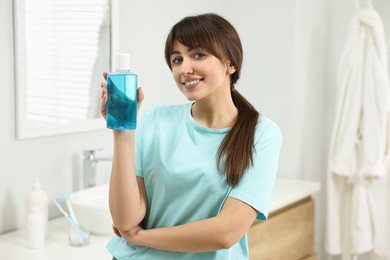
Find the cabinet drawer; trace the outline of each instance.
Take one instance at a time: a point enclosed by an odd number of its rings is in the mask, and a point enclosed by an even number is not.
[[[255,221],[248,233],[248,237],[250,260],[279,260],[293,260],[304,259],[309,256],[313,253],[314,239],[314,204],[312,198],[308,198],[286,207],[270,215],[268,221]]]

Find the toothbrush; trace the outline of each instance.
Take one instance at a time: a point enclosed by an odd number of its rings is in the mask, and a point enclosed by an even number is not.
[[[74,221],[74,222],[78,224],[78,222],[75,214],[73,210],[72,206],[70,202],[70,196],[68,193],[65,197],[65,199],[69,212],[69,213],[71,217]]]
[[[69,213],[64,210],[61,205],[61,199],[57,198],[55,198],[54,201],[55,204],[60,211],[72,225],[78,233],[83,241],[85,242],[88,240],[84,233],[81,229],[79,225],[73,220]]]

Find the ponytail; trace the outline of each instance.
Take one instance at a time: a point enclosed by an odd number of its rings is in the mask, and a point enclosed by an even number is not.
[[[217,167],[225,173],[227,182],[229,185],[233,186],[237,185],[245,171],[249,167],[253,165],[254,141],[255,131],[259,116],[259,112],[254,108],[252,104],[247,101],[232,85],[231,92],[233,101],[238,111],[237,121],[222,141],[217,152],[216,158],[217,162]],[[225,161],[222,163],[222,158]],[[223,164],[223,169],[220,168]]]

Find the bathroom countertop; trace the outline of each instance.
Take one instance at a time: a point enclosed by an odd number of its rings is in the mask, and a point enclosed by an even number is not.
[[[112,258],[105,246],[111,237],[97,236],[91,235],[89,245],[82,247],[74,247],[69,245],[67,232],[68,224],[65,218],[61,217],[49,221],[48,234],[44,247],[39,249],[28,249],[25,237],[25,230],[24,228],[4,234],[0,235],[0,245],[1,259],[20,260],[49,260],[53,259],[60,260],[64,259],[81,260],[91,259],[96,260],[107,260]],[[300,200],[310,196],[320,191],[321,187],[320,182],[307,181],[294,179],[278,178],[277,179],[270,204],[270,213],[271,213]]]
[[[303,180],[298,179],[284,178],[280,177],[276,179],[275,185],[271,199],[270,204],[270,213],[278,210],[293,203],[313,195],[321,190],[321,185],[319,182]]]
[[[1,235],[0,236],[0,249],[1,259],[18,260],[70,260],[85,260],[89,259],[98,260],[109,260],[113,258],[105,248],[105,246],[111,237],[97,236],[91,235],[89,245],[81,247],[70,246],[68,242],[68,236],[67,232],[69,224],[64,217],[49,220],[48,233],[44,247],[37,249],[29,249],[25,237],[25,228],[20,229]]]

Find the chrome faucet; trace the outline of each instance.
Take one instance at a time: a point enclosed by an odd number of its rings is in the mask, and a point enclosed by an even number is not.
[[[99,150],[84,150],[83,153],[84,157],[83,164],[83,182],[84,188],[87,188],[96,186],[96,167],[99,161],[112,161],[112,157],[96,157],[95,152],[102,149],[97,149]]]

